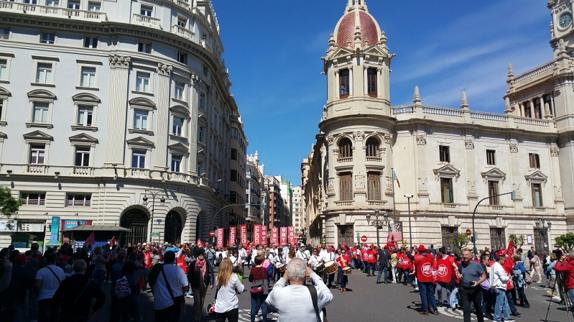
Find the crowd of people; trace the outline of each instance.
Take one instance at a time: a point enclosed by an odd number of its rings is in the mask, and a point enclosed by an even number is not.
[[[10,247],[0,250],[0,315],[3,321],[73,322],[86,321],[108,301],[109,321],[142,321],[144,309],[140,294],[149,291],[153,299],[154,321],[176,322],[181,319],[186,298],[193,298],[193,321],[202,321],[207,314],[217,321],[238,321],[240,304],[238,295],[248,291],[251,299],[251,322],[259,315],[263,322],[268,321],[269,312],[276,312],[282,321],[326,321],[326,307],[333,299],[331,288],[343,293],[349,289],[349,277],[356,271],[375,278],[375,284],[400,283],[413,287],[420,293],[420,314],[438,314],[438,306],[462,309],[465,321],[471,321],[471,312],[481,322],[487,317],[496,321],[510,321],[512,316],[520,316],[517,307],[529,308],[526,289],[534,280],[542,284],[544,275],[552,296],[569,304],[574,298],[574,254],[565,255],[558,249],[542,258],[532,250],[527,252],[511,247],[493,252],[485,249],[476,257],[470,249],[457,253],[448,248],[421,245],[407,249],[392,242],[382,247],[367,244],[351,246],[343,244],[336,247],[323,244],[316,247],[297,245],[279,247],[262,245],[216,249],[209,244],[162,245],[153,243],[126,247],[111,246],[74,248],[67,244],[41,252],[36,243],[24,254]],[[214,289],[215,299],[211,301],[206,299],[207,289]]]

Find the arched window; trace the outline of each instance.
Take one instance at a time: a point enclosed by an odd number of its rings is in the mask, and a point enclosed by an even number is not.
[[[369,158],[380,158],[379,148],[380,146],[380,142],[377,138],[373,137],[371,137],[367,139],[366,144],[366,157]]]
[[[340,98],[345,98],[349,97],[350,89],[350,85],[349,70],[347,69],[341,69],[339,72],[339,94]]]
[[[378,73],[376,68],[368,68],[367,71],[368,92],[368,95],[372,97],[377,97],[378,95],[378,91],[377,87],[378,87],[377,79],[377,75]]]
[[[350,139],[348,138],[342,138],[338,143],[339,152],[338,157],[339,161],[351,161],[352,159],[352,143]]]

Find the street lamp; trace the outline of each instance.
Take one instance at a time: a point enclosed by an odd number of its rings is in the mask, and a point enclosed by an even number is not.
[[[409,242],[410,248],[411,250],[413,246],[412,239],[412,235],[411,218],[410,199],[414,197],[414,195],[412,194],[405,194],[404,197],[407,198],[408,204],[408,213],[409,231]]]
[[[495,198],[506,195],[511,195],[511,199],[514,200],[514,191],[509,192],[496,195],[489,196],[479,200],[474,209],[472,217],[472,233],[473,249],[473,253],[476,258],[477,252],[476,241],[475,220],[475,218],[478,207],[483,201],[488,200],[492,198]]]
[[[150,242],[153,242],[153,233],[154,219],[155,205],[155,201],[156,197],[160,196],[160,192],[146,190],[144,193],[144,197],[142,198],[143,202],[146,202],[150,199],[146,196],[149,194],[152,198],[151,216],[150,221],[151,221],[150,234]],[[159,199],[161,203],[164,203],[166,199],[162,195]]]
[[[371,215],[369,214],[366,215],[367,222],[368,224],[376,227],[376,232],[377,246],[380,247],[380,240],[379,229],[384,225],[388,225],[389,220],[389,216],[387,212],[386,211],[383,215],[383,221],[379,220],[379,216],[380,212],[379,210],[375,210],[374,212],[375,218],[372,222],[371,219]]]

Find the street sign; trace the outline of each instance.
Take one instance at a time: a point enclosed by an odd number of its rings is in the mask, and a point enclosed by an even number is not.
[[[360,241],[364,243],[367,242],[368,239],[367,236],[363,235],[364,236],[361,236],[360,240],[362,240]]]
[[[465,233],[466,233],[467,236],[471,236],[472,235],[472,231],[470,229],[466,229]]]

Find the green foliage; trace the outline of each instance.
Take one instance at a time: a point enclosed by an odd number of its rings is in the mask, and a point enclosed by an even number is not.
[[[525,237],[524,235],[520,235],[513,234],[509,235],[509,238],[517,249],[522,247],[524,245],[525,241]]]
[[[467,246],[470,240],[470,237],[465,234],[458,234],[456,239],[455,242],[459,252],[465,247]]]
[[[0,187],[0,212],[1,212],[8,217],[9,217],[16,212],[17,212],[21,204],[20,200],[13,197],[12,197],[10,189],[6,187],[2,187],[1,189]]]
[[[574,233],[571,232],[566,234],[556,237],[556,244],[560,246],[564,251],[569,252],[573,249],[574,249]]]

